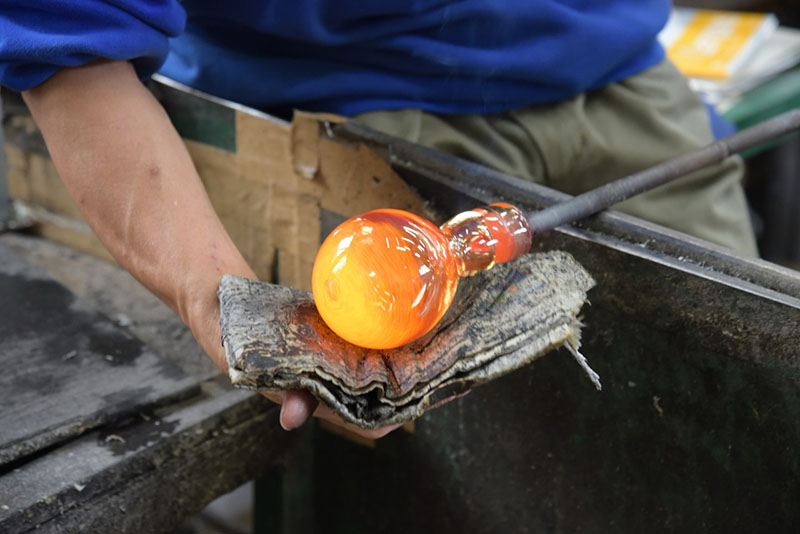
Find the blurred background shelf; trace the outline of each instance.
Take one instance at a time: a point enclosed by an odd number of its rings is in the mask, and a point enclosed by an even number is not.
[[[746,192],[750,202],[761,256],[765,259],[794,268],[800,267],[800,136],[795,135],[752,149],[744,154],[747,169]],[[747,127],[783,112],[800,106],[800,65],[796,65],[773,76],[767,78],[743,93],[733,102],[723,105],[721,111],[724,117],[739,129]],[[800,31],[800,0],[786,0],[756,1],[750,0],[677,0],[674,6],[681,7],[761,12],[775,14],[779,23],[779,28],[791,32]]]

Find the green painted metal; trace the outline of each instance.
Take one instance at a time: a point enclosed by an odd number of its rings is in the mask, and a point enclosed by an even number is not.
[[[751,126],[786,111],[800,107],[800,66],[771,79],[744,94],[739,102],[723,115],[740,129]],[[748,158],[765,151],[784,141],[791,135],[761,145],[743,153],[743,157]]]
[[[200,95],[174,88],[160,83],[152,82],[149,86],[168,114],[176,129],[183,138],[203,143],[234,153],[236,152],[236,113],[235,109],[221,104]]]

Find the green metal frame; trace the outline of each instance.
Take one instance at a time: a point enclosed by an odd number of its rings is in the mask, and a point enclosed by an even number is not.
[[[745,93],[741,101],[723,115],[734,124],[739,130],[761,122],[786,111],[800,107],[800,66],[782,74],[768,81]],[[765,151],[781,143],[796,133],[763,144],[744,152],[742,157],[749,158]]]

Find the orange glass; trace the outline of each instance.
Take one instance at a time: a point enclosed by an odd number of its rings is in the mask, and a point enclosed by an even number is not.
[[[440,228],[425,219],[401,210],[378,209],[345,221],[330,234],[319,250],[312,273],[312,288],[316,306],[323,320],[336,334],[355,345],[377,349],[394,348],[414,341],[431,330],[447,311],[455,295],[459,277],[471,275],[524,254],[531,248],[531,233],[523,214],[511,205],[499,203],[458,214]]]

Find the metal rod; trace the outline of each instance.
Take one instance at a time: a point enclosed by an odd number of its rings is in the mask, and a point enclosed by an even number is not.
[[[528,222],[534,234],[546,231],[591,215],[619,202],[715,163],[719,163],[729,156],[784,135],[800,128],[800,108],[784,113],[738,132],[704,147],[673,158],[649,168],[619,179],[565,201],[529,215]]]

